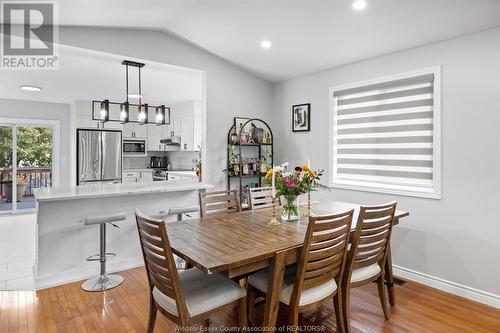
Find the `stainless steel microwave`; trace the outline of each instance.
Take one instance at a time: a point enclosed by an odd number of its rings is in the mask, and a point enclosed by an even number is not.
[[[147,154],[146,149],[146,141],[144,140],[124,140],[123,143],[123,155],[145,155]]]

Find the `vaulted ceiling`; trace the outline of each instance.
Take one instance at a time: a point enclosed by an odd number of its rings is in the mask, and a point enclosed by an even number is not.
[[[366,0],[368,6],[362,11],[355,11],[352,7],[353,0],[174,0],[60,0],[60,23],[64,25],[120,27],[159,29],[179,36],[267,80],[276,82],[346,64],[497,27],[500,23],[500,0]],[[261,40],[270,40],[273,46],[267,50],[261,49]]]

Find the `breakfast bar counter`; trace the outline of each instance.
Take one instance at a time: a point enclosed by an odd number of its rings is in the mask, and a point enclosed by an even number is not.
[[[118,271],[139,266],[143,264],[134,214],[134,210],[138,208],[146,214],[154,215],[162,210],[167,211],[172,207],[185,207],[198,205],[198,192],[212,188],[211,185],[194,181],[174,181],[116,184],[91,184],[80,186],[38,189],[34,191],[37,207],[37,252],[35,270],[37,290],[86,278],[98,274],[98,263],[85,261],[87,257],[99,253],[99,226],[86,226],[81,222],[87,217],[97,217],[125,213],[127,217],[125,221],[117,223],[118,228],[108,227],[106,240],[107,252],[114,252],[117,256],[108,260],[108,272]]]

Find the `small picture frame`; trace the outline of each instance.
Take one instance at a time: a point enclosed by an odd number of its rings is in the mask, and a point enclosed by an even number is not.
[[[305,104],[293,105],[292,108],[292,132],[303,132],[310,131],[310,110],[311,112],[310,102]]]
[[[245,123],[251,119],[252,118],[234,117],[234,123],[236,135],[239,137],[240,133],[240,129]],[[246,125],[247,126],[249,126],[250,123]]]

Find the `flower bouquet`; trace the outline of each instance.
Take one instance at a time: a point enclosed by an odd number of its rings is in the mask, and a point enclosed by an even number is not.
[[[306,165],[296,167],[293,172],[286,172],[288,162],[280,166],[277,166],[267,172],[264,180],[265,184],[273,187],[273,196],[283,196],[285,200],[284,201],[282,213],[282,220],[290,221],[299,220],[300,218],[299,210],[297,205],[298,197],[302,194],[308,193],[318,187],[323,187],[318,182],[323,171],[313,171]]]

